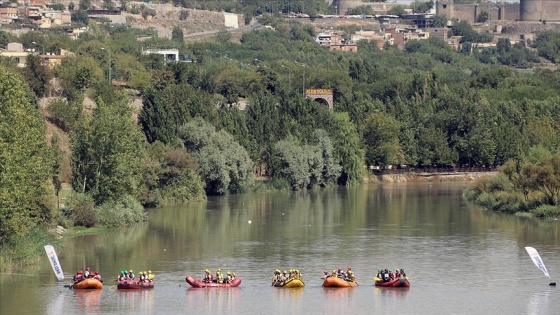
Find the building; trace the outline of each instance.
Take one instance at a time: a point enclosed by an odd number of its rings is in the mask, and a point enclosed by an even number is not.
[[[351,42],[356,43],[361,40],[375,41],[377,46],[379,49],[383,49],[385,43],[385,39],[384,34],[381,34],[374,31],[365,31],[361,30],[363,31],[358,31],[355,33],[351,35]]]
[[[425,32],[419,29],[413,28],[392,28],[385,30],[385,41],[402,49],[408,40],[412,40],[429,39],[430,33]]]
[[[9,24],[14,22],[18,20],[19,16],[18,15],[18,10],[17,8],[9,7],[3,7],[1,8],[0,9],[0,24]]]
[[[6,50],[0,50],[0,57],[9,58],[13,60],[17,63],[17,67],[25,67],[27,62],[27,56],[31,53],[35,51],[25,50],[22,43],[17,43],[13,42],[7,44]]]
[[[192,57],[192,55],[179,53],[179,49],[145,49],[147,50],[142,50],[142,55],[146,55],[155,54],[162,55],[165,62],[193,62]]]

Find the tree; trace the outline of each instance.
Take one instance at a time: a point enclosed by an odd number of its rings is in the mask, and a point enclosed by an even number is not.
[[[174,139],[177,135],[177,126],[176,121],[174,118],[173,111],[169,109],[164,99],[161,92],[152,87],[148,87],[143,93],[142,102],[143,106],[139,116],[139,123],[149,143],[160,141],[164,143],[173,143]]]
[[[100,98],[97,102],[97,106],[91,115],[83,114],[77,130],[72,139],[72,169],[74,174],[72,184],[73,189],[78,192],[87,193],[92,195],[97,205],[109,200],[117,200],[127,195],[137,196],[141,162],[144,155],[142,134],[133,119],[131,110],[124,95],[121,100],[113,104],[106,104]]]
[[[436,14],[433,18],[433,26],[436,27],[446,27],[448,21],[446,16],[442,14]]]
[[[214,127],[199,117],[179,128],[179,136],[183,141],[186,148],[194,153],[198,160],[200,166],[199,173],[206,184],[205,190],[209,194],[224,194],[228,192],[240,192],[248,185],[252,183],[252,170],[253,164],[246,150],[234,140],[232,135],[224,131],[216,131]]]
[[[433,9],[434,5],[434,2],[435,1],[431,0],[424,2],[416,0],[411,4],[412,10],[413,8],[413,13],[426,13]]]
[[[172,31],[172,40],[176,41],[176,42],[181,44],[184,43],[184,35],[183,30],[181,27],[177,26],[175,26]]]
[[[531,163],[523,166],[522,173],[527,179],[529,187],[542,193],[543,193],[546,199],[546,203],[555,206],[559,204],[560,192],[560,155],[558,154],[549,158],[545,158],[539,161],[537,165]]]
[[[80,7],[80,9],[71,13],[71,21],[74,23],[76,23],[84,26],[89,24],[89,18],[86,11]]]
[[[395,15],[400,16],[406,14],[405,8],[401,5],[397,5],[388,10],[387,13],[389,15]]]
[[[53,191],[49,184],[52,169],[50,155],[45,136],[46,132],[46,126],[38,108],[36,98],[23,81],[20,76],[8,69],[0,66],[0,244],[5,244],[24,235],[34,228],[50,223],[54,204],[51,200]]]
[[[364,138],[364,142],[366,150],[366,163],[369,165],[379,165],[383,166],[397,164],[402,164],[404,161],[404,154],[399,144],[398,133],[399,135],[400,126],[399,122],[391,116],[381,113],[374,113],[367,118],[365,123]]]
[[[79,0],[79,9],[84,11],[87,10],[91,9],[92,5],[90,0]]]
[[[75,7],[75,6],[74,2],[71,1],[68,5],[68,10],[70,11],[74,11]]]
[[[342,167],[341,174],[339,180],[339,184],[348,185],[359,183],[363,181],[363,166],[365,165],[364,156],[364,152],[361,146],[361,142],[360,137],[355,125],[351,122],[347,112],[341,112],[339,113],[333,113],[334,118],[332,126],[329,126],[330,138],[334,140],[335,154],[336,158],[339,160]]]
[[[482,23],[484,23],[488,21],[490,17],[489,12],[484,10],[482,10],[479,14],[477,18],[477,22]]]
[[[46,94],[49,84],[52,75],[50,71],[47,67],[42,65],[40,57],[36,54],[30,54],[27,59],[27,66],[21,70],[23,76],[30,87],[37,96],[38,97],[42,97]]]

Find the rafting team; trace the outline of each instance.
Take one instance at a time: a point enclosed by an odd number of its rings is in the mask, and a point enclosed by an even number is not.
[[[103,282],[102,278],[98,271],[94,272],[96,273],[91,272],[91,271],[90,267],[86,267],[85,272],[81,270],[78,270],[73,278],[74,283],[77,283],[89,278],[94,278],[100,281],[101,282]]]
[[[205,274],[203,280],[206,283],[210,283],[227,284],[231,283],[236,277],[235,272],[232,272],[228,271],[227,270],[225,278],[221,271],[221,269],[217,269],[216,272],[216,276],[214,277],[210,271],[209,269],[205,269]]]
[[[392,270],[384,269],[379,269],[377,275],[376,273],[376,278],[380,279],[383,282],[388,282],[392,280],[397,279],[401,277],[406,278],[406,274],[403,268],[400,269],[396,269],[394,273]]]
[[[272,278],[272,283],[273,287],[276,283],[284,282],[291,279],[302,279],[302,274],[296,269],[290,269],[289,272],[285,269],[282,273],[279,269],[276,269]]]
[[[132,280],[131,281],[135,279],[135,276],[132,269],[127,272],[127,270],[121,270],[117,278],[119,282],[123,281]],[[144,283],[152,282],[155,277],[151,270],[148,270],[148,272],[144,271],[139,272],[139,278],[137,282],[146,282]]]
[[[331,274],[328,270],[324,270],[324,274],[323,277],[325,281],[328,277],[337,277],[342,279],[346,281],[355,281],[355,276],[353,272],[351,267],[347,267],[347,270],[345,271],[340,268],[333,270]]]

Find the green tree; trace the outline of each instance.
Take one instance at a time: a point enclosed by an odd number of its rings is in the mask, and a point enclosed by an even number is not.
[[[53,190],[49,183],[51,176],[52,164],[45,136],[46,132],[46,126],[37,106],[37,100],[20,76],[8,69],[0,66],[0,244],[5,244],[24,235],[34,228],[51,222],[53,207],[52,198]]]
[[[448,21],[446,16],[442,14],[436,14],[433,18],[433,26],[436,27],[446,27]]]
[[[404,163],[404,154],[400,146],[398,137],[400,128],[399,122],[391,116],[381,113],[374,113],[367,118],[365,123],[364,138],[364,143],[366,150],[366,161],[368,165],[379,165],[383,166]]]
[[[96,204],[101,204],[109,199],[117,200],[127,195],[137,196],[141,163],[144,155],[142,134],[133,119],[131,109],[124,97],[119,101],[113,104],[106,104],[99,98],[96,107],[91,115],[83,114],[77,130],[72,139],[72,163],[73,177],[72,186],[75,191],[90,194],[94,197]]]
[[[365,165],[364,152],[361,146],[361,140],[355,125],[350,120],[348,113],[344,112],[333,113],[333,125],[329,129],[331,137],[334,141],[335,153],[336,158],[339,160],[342,167],[341,174],[339,180],[339,184],[348,185],[359,183],[363,181],[363,166]]]
[[[523,166],[522,173],[527,179],[529,187],[544,194],[547,204],[554,205],[558,205],[560,196],[560,155],[557,154],[551,157],[540,160],[537,165],[529,163]]]
[[[479,14],[477,18],[477,22],[482,23],[484,23],[488,21],[490,17],[489,12],[484,10],[482,10]]]
[[[30,87],[37,96],[38,97],[44,97],[48,89],[50,79],[53,77],[50,71],[47,67],[42,65],[40,57],[36,54],[30,54],[27,59],[27,66],[21,70],[22,75]]]
[[[232,135],[224,131],[216,131],[213,126],[199,117],[179,128],[179,136],[184,142],[185,147],[194,152],[200,166],[199,172],[206,184],[205,190],[209,194],[224,194],[228,192],[239,192],[252,183],[252,170],[253,164],[246,150],[236,142]]]
[[[176,41],[176,42],[181,44],[184,43],[184,35],[183,30],[181,27],[177,26],[175,26],[172,31],[172,40]]]
[[[164,143],[173,143],[175,138],[177,137],[177,121],[175,120],[174,111],[166,105],[169,105],[164,99],[161,92],[149,86],[143,93],[142,103],[143,105],[139,117],[139,122],[146,137],[149,143],[160,141]]]
[[[79,0],[79,9],[82,10],[87,10],[91,9],[92,5],[90,0]]]
[[[85,9],[82,9],[80,6],[80,9],[72,12],[71,15],[71,21],[80,25],[85,26],[89,24],[89,18]]]
[[[400,16],[406,14],[405,8],[401,5],[397,5],[388,10],[387,13],[389,15],[395,15]]]

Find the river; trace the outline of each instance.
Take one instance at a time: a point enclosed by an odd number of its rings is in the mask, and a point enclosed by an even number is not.
[[[151,210],[149,223],[99,234],[64,239],[57,250],[67,281],[58,283],[46,257],[38,266],[13,274],[0,275],[0,314],[181,314],[192,313],[217,314],[328,314],[560,314],[560,286],[552,287],[524,250],[525,246],[536,247],[554,280],[560,280],[560,222],[531,219],[484,211],[462,200],[461,193],[466,186],[464,182],[372,184],[347,188],[343,187],[294,192],[255,193],[209,198],[206,202]],[[241,287],[229,289],[192,289],[185,281],[186,274],[202,278],[204,268],[234,271],[242,280]],[[137,292],[117,290],[112,280],[121,269],[133,269],[135,273],[150,269],[156,274],[154,290]],[[103,291],[85,291],[66,289],[74,272],[87,266],[102,273],[105,279]],[[375,288],[372,279],[378,268],[405,268],[412,286],[407,289]],[[360,285],[354,288],[322,288],[322,270],[351,266]],[[277,269],[298,268],[307,286],[299,289],[273,288],[270,284],[272,273]]]

